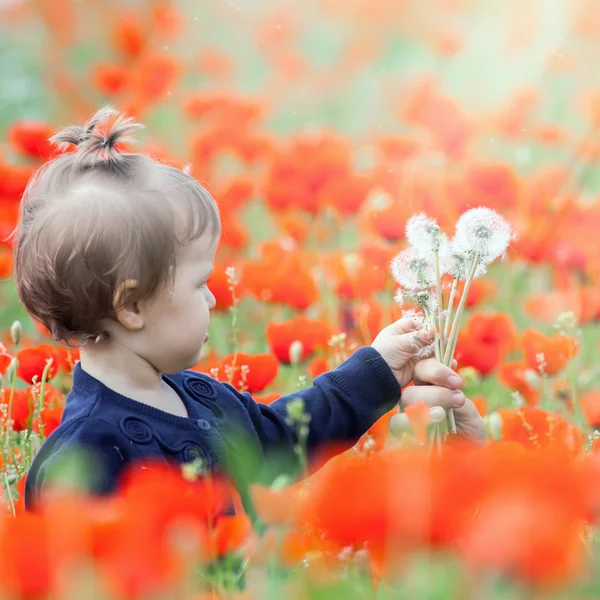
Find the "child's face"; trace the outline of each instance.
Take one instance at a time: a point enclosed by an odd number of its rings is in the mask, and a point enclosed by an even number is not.
[[[207,339],[207,329],[210,317],[210,311],[215,307],[215,298],[208,288],[207,280],[212,272],[215,253],[218,239],[209,234],[205,234],[182,249],[178,258],[174,284],[172,288],[165,289],[145,307],[145,315],[146,343],[150,346],[147,351],[149,360],[158,371],[169,374],[175,373],[194,366],[199,361],[201,348]]]

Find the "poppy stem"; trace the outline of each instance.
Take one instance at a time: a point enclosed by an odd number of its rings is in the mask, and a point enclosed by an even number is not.
[[[15,390],[17,368],[18,366],[16,358],[13,358],[9,366],[10,376],[9,382],[10,384],[10,389],[8,407],[4,445],[5,455],[8,451],[8,450],[12,425],[12,413]]]
[[[7,494],[13,517],[17,516],[16,515],[16,510],[11,488],[10,483],[8,480],[7,472],[5,470],[4,473],[4,477],[6,489]]]
[[[48,378],[49,371],[53,363],[53,359],[51,358],[46,361],[45,367],[43,371],[40,385],[39,408],[39,425],[40,437],[44,440],[44,432],[45,426],[43,420],[42,415],[44,408],[45,393],[45,389]]]

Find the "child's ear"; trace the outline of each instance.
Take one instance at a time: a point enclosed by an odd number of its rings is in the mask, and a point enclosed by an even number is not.
[[[133,330],[139,330],[143,328],[144,324],[144,320],[137,303],[131,299],[134,293],[139,287],[139,281],[131,279],[121,282],[118,286],[113,297],[113,307],[115,311],[116,318],[126,329]]]

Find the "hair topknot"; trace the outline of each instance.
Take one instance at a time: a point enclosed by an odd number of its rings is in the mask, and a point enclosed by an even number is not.
[[[133,142],[133,134],[143,126],[107,106],[95,113],[83,126],[69,126],[52,137],[51,141],[64,147],[74,145],[77,151],[61,153],[42,166],[29,181],[22,199],[20,219],[13,234],[14,274],[19,298],[31,316],[50,330],[56,340],[78,345],[107,336],[106,320],[115,316],[115,293],[121,283],[133,279],[139,284],[128,301],[143,302],[173,283],[181,249],[202,235],[219,236],[221,230],[218,206],[209,192],[187,173],[144,154],[121,149],[124,142]]]
[[[77,155],[76,162],[78,166],[94,166],[102,161],[116,166],[125,159],[119,149],[118,144],[135,142],[133,134],[137,131],[144,128],[144,125],[135,122],[132,117],[127,117],[110,106],[100,108],[84,125],[72,125],[63,129],[50,138],[50,141],[63,150],[72,145],[77,146]]]

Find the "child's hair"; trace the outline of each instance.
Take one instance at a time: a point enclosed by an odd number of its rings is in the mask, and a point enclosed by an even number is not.
[[[91,339],[101,339],[107,335],[98,325],[101,320],[114,315],[113,297],[121,282],[132,279],[140,282],[137,291],[127,301],[142,301],[151,297],[174,277],[178,249],[207,232],[216,237],[220,234],[220,220],[217,206],[210,194],[192,177],[179,169],[156,161],[147,155],[119,151],[119,144],[131,142],[131,134],[143,127],[106,106],[97,112],[84,126],[70,126],[53,136],[51,141],[64,147],[75,144],[77,151],[59,155],[41,168],[29,182],[22,200],[20,221],[14,232],[15,279],[19,298],[32,317],[49,329],[55,339],[70,344],[82,344]]]

